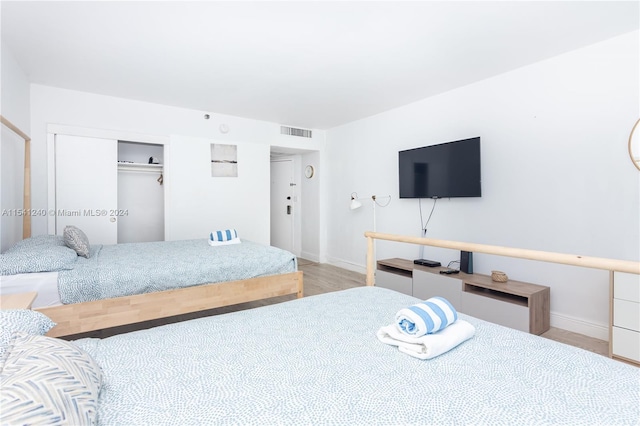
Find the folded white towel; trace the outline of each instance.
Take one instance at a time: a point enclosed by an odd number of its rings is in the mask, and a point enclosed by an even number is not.
[[[420,337],[412,337],[402,333],[395,324],[379,328],[377,336],[381,342],[398,347],[401,352],[423,360],[434,358],[454,348],[475,335],[475,327],[467,321],[458,319],[457,321],[437,333],[424,335]]]
[[[443,329],[457,320],[457,313],[454,307],[445,298],[436,296],[421,302],[400,310],[396,313],[395,320],[399,330],[405,334],[414,337],[419,337],[426,334],[435,333]]]
[[[217,241],[209,239],[208,242],[210,246],[218,246],[236,244],[242,243],[241,242],[240,238],[232,238],[234,239],[223,241]]]

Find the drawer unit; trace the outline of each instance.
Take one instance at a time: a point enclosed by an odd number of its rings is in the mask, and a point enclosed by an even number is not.
[[[550,287],[510,280],[505,283],[495,283],[488,275],[458,273],[454,275],[439,274],[446,268],[438,267],[430,268],[418,265],[407,259],[393,258],[378,260],[375,285],[395,290],[423,300],[436,296],[445,297],[458,311],[482,319],[534,334],[541,334],[550,329]]]
[[[640,364],[640,275],[627,273],[615,272],[611,274],[611,300],[610,304],[611,312],[610,335],[610,355],[614,358],[619,358],[632,363]]]
[[[614,292],[613,299],[620,299],[640,303],[640,275],[631,274],[627,273],[615,272]]]
[[[527,332],[529,332],[529,310],[525,301],[524,305],[514,303],[506,299],[489,297],[485,295],[464,291],[461,296],[462,306],[460,311],[469,315],[491,322]]]
[[[413,296],[425,300],[432,297],[437,296],[443,297],[449,301],[455,309],[464,312],[461,308],[460,298],[462,286],[462,280],[443,275],[436,274],[418,269],[414,269],[413,274]]]
[[[638,363],[640,359],[640,332],[633,331],[615,326],[612,329],[612,348],[614,357],[619,357],[631,362]]]
[[[384,271],[378,270],[376,273],[376,286],[386,288],[400,292],[408,295],[412,295],[412,278],[406,276]]]
[[[613,304],[614,313],[613,318],[613,326],[615,326],[635,331],[640,332],[640,303],[627,301],[628,300],[614,299]]]

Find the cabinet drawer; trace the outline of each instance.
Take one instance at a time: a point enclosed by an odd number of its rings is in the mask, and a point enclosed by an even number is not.
[[[614,299],[613,304],[614,313],[613,318],[613,325],[619,327],[640,332],[640,303],[632,302],[626,300]]]
[[[460,295],[462,287],[462,280],[448,276],[423,271],[416,269],[413,272],[413,296],[423,300],[436,296],[442,297],[448,300],[456,310],[461,310]]]
[[[612,352],[614,356],[618,356],[640,362],[640,332],[633,331],[617,327],[613,327],[613,337]]]
[[[460,311],[466,314],[491,322],[527,332],[529,332],[529,311],[528,307],[466,292],[462,292],[461,297],[461,306]]]
[[[620,272],[614,272],[614,298],[640,303],[640,275]]]
[[[412,295],[412,278],[405,276],[384,271],[378,270],[377,269],[375,277],[375,286],[386,288],[400,292],[408,295]]]

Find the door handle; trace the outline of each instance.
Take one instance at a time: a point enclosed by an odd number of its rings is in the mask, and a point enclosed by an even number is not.
[[[287,205],[286,210],[286,214],[289,215],[291,214],[291,205]]]

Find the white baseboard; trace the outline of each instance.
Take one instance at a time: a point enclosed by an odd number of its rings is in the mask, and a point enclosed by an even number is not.
[[[550,325],[553,327],[577,333],[605,341],[609,341],[609,329],[608,325],[597,324],[585,321],[585,320],[561,314],[551,312],[550,317]]]
[[[327,259],[327,263],[334,266],[349,270],[355,272],[366,274],[366,267],[362,265],[358,265],[354,263],[345,261],[341,259],[334,258],[328,257]]]
[[[304,252],[303,251],[299,257],[313,262],[319,263],[319,257],[317,253]]]

